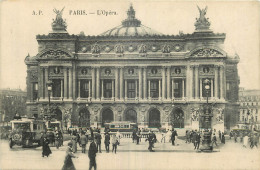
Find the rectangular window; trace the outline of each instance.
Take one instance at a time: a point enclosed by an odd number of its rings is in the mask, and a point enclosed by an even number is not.
[[[159,80],[151,80],[150,83],[150,94],[151,98],[159,98]]]
[[[135,98],[136,96],[135,97],[136,92],[135,85],[135,81],[133,80],[128,80],[127,83],[127,97],[130,98]]]
[[[38,83],[33,83],[33,101],[37,100],[38,96]]]
[[[52,89],[53,97],[61,97],[61,79],[53,79],[52,81],[53,85],[52,83]]]
[[[80,80],[80,97],[83,98],[88,98],[89,96],[89,80]]]
[[[181,98],[182,96],[182,79],[175,79],[174,82],[174,97],[177,98]]]
[[[104,84],[104,98],[112,98],[112,80],[104,80],[103,84],[104,82],[103,86]]]
[[[212,89],[211,88],[211,79],[207,78],[203,79],[202,80],[202,97],[211,97],[211,90],[214,90]]]

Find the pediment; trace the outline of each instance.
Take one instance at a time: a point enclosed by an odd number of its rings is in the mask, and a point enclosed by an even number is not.
[[[37,55],[37,59],[41,59],[54,60],[74,59],[75,58],[74,55],[67,51],[62,49],[48,49],[43,51]]]
[[[210,57],[214,58],[217,57],[217,58],[222,57],[226,57],[226,52],[225,52],[222,50],[216,47],[201,47],[197,48],[193,50],[189,53],[189,57],[199,58]]]

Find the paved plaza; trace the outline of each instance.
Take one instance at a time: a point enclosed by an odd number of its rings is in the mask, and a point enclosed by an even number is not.
[[[98,153],[96,158],[97,160],[97,165],[98,169],[109,169],[113,170],[132,169],[161,169],[159,170],[168,169],[260,169],[259,164],[260,160],[259,153],[260,149],[253,148],[255,149],[243,148],[241,143],[234,143],[233,141],[227,140],[225,145],[221,145],[213,150],[215,152],[209,153],[194,151],[193,144],[187,144],[182,140],[176,140],[177,145],[173,146],[169,143],[156,143],[154,148],[155,152],[151,152],[147,151],[148,143],[143,140],[138,146],[129,139],[122,139],[120,146],[119,144],[117,154],[111,153],[105,153],[103,144],[102,149],[102,153]],[[9,149],[7,141],[3,140],[0,142],[1,156],[0,161],[1,169],[34,169],[32,170],[41,169],[61,169],[65,156],[66,147],[64,146],[59,149],[52,147],[51,146],[52,154],[48,157],[41,158],[41,147],[33,148],[22,148],[15,145],[13,149]],[[73,159],[76,169],[88,169],[89,161],[87,154],[82,154],[79,146],[76,155],[79,157]],[[67,142],[64,143],[66,146]]]

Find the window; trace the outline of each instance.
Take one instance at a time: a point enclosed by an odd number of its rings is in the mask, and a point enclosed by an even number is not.
[[[59,79],[54,79],[53,78],[52,83],[53,81],[52,88],[53,97],[61,97],[61,80]]]
[[[130,98],[135,98],[136,91],[135,86],[135,80],[128,80],[127,83],[127,97]]]
[[[243,115],[242,117],[242,121],[246,121]]]
[[[81,80],[80,83],[80,97],[83,98],[88,98],[89,96],[89,82],[90,84],[89,80]]]
[[[37,100],[38,96],[38,83],[33,83],[33,101]]]
[[[212,89],[211,88],[211,79],[205,78],[206,79],[202,79],[202,97],[211,97],[211,90],[214,90]],[[209,88],[207,91],[205,88],[208,84]]]
[[[182,79],[175,79],[174,82],[174,97],[179,98],[183,97],[182,96]]]
[[[151,80],[150,83],[150,97],[153,98],[159,98],[159,80]]]
[[[104,98],[112,98],[112,80],[104,80]]]

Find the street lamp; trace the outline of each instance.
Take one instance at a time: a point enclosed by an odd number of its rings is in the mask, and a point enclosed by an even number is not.
[[[47,86],[48,94],[48,106],[47,113],[48,127],[49,128],[51,116],[50,103],[50,96],[52,89],[52,81],[47,81],[46,86]]]
[[[206,104],[206,109],[204,109],[204,114],[201,116],[204,117],[205,127],[204,133],[203,136],[202,147],[200,149],[203,151],[212,151],[213,149],[213,147],[211,145],[211,131],[210,133],[208,129],[211,128],[210,119],[213,116],[211,115],[210,115],[209,111],[210,107],[209,109],[208,99],[211,86],[210,85],[210,80],[208,79],[207,78],[204,82],[204,88],[206,92],[207,103]]]

